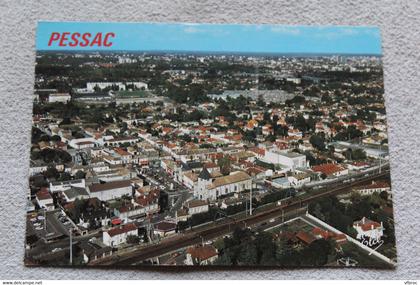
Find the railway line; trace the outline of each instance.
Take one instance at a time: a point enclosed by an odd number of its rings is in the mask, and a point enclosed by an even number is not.
[[[378,173],[363,177],[357,180],[351,181],[345,183],[341,181],[337,183],[327,186],[332,190],[327,190],[317,193],[310,193],[308,197],[300,197],[290,198],[280,205],[245,218],[231,219],[217,223],[213,227],[204,229],[193,229],[164,240],[157,244],[147,246],[135,249],[133,251],[118,255],[118,252],[112,256],[91,262],[89,265],[94,266],[108,265],[119,266],[127,266],[139,263],[146,260],[174,251],[178,249],[200,243],[207,240],[211,240],[230,233],[237,227],[243,228],[248,227],[257,226],[262,223],[276,217],[284,217],[292,212],[307,206],[309,203],[321,198],[346,193],[350,191],[354,187],[368,184],[377,179],[381,179],[389,177],[389,170],[385,170],[381,173]]]

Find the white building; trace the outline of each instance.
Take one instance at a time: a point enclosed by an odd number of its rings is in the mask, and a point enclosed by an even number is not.
[[[131,235],[136,236],[138,236],[138,232],[137,227],[134,223],[131,223],[127,224],[115,227],[103,232],[103,243],[108,246],[115,247],[123,243],[127,243],[127,237]]]
[[[185,263],[187,265],[210,265],[218,258],[218,254],[217,249],[210,245],[203,245],[201,246],[196,246],[188,248]]]
[[[379,240],[383,235],[383,230],[384,230],[382,222],[380,223],[370,220],[365,217],[362,218],[362,219],[353,223],[353,227],[357,232],[357,239],[361,239],[365,237],[372,239]]]
[[[91,197],[95,197],[102,201],[106,201],[121,197],[125,195],[132,195],[132,186],[130,180],[122,180],[120,181],[110,181],[112,182],[94,184],[88,187],[88,191]]]
[[[297,173],[293,175],[287,177],[288,181],[289,181],[291,186],[300,187],[301,187],[305,184],[310,182],[311,178],[310,179],[310,175],[307,174],[302,172],[303,173]]]
[[[45,189],[42,189],[35,194],[36,198],[36,200],[40,208],[49,209],[47,210],[54,209],[53,200],[53,199],[49,192],[48,193],[48,189],[44,188]]]
[[[72,187],[69,189],[64,191],[63,194],[64,197],[67,202],[72,202],[76,200],[77,199],[81,200],[82,199],[88,199],[89,197],[89,195],[85,188],[76,187]]]
[[[372,183],[370,184],[361,186],[354,189],[357,192],[361,195],[364,196],[369,195],[373,195],[371,194],[376,193],[387,192],[389,196],[391,193],[391,188],[389,184],[389,183],[382,181],[377,181],[379,182],[372,181]]]
[[[94,138],[81,138],[77,139],[73,139],[68,142],[69,146],[70,146],[75,149],[79,150],[81,149],[92,148],[94,147],[96,142]]]
[[[102,90],[107,88],[118,87],[118,90],[123,91],[127,90],[127,86],[134,86],[134,88],[147,90],[148,88],[148,84],[143,82],[125,82],[127,83],[119,82],[88,82],[86,85],[86,91],[89,92],[94,92],[96,88]]]
[[[230,173],[229,175],[213,178],[209,172],[204,168],[198,177],[198,181],[197,186],[194,190],[194,195],[197,199],[204,200],[216,200],[219,196],[224,195],[231,193],[235,193],[251,189],[252,185],[252,178],[246,173],[242,171],[238,171]]]
[[[66,103],[70,101],[71,99],[71,97],[69,93],[51,93],[50,95],[49,93],[48,102],[51,103],[59,102],[62,103]]]
[[[188,202],[187,202],[185,206],[188,208],[188,213],[190,216],[196,214],[206,212],[210,211],[209,210],[209,206],[207,202],[203,200],[193,200]]]
[[[86,89],[89,92],[94,92],[96,87],[97,88],[101,90],[102,90],[106,88],[110,88],[114,86],[115,88],[115,86],[119,88],[119,90],[125,90],[125,84],[124,84],[121,82],[89,82],[85,85],[87,86]]]
[[[86,179],[78,179],[76,180],[61,181],[55,182],[50,182],[50,192],[52,193],[65,191],[70,189],[73,187],[84,188],[86,187],[85,180]]]
[[[287,167],[291,169],[291,170],[295,170],[297,168],[305,168],[307,167],[306,156],[298,153],[281,151],[275,149],[271,149],[266,151],[263,160],[269,163],[272,163],[277,165],[279,164]]]

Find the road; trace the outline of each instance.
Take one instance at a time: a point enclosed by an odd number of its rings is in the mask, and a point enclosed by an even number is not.
[[[237,219],[228,219],[216,224],[210,228],[202,229],[197,229],[188,231],[163,240],[159,243],[134,249],[121,255],[117,253],[109,257],[94,261],[88,264],[94,266],[102,265],[125,266],[132,265],[148,259],[168,253],[178,249],[196,244],[209,240],[231,233],[234,229],[238,227],[242,228],[247,227],[257,226],[273,218],[285,216],[291,212],[296,211],[301,208],[318,199],[334,195],[342,194],[351,191],[352,187],[369,184],[374,180],[389,177],[389,171],[385,171],[381,173],[372,175],[368,177],[364,177],[356,181],[344,183],[342,182],[331,185],[331,189],[311,194],[309,197],[301,198],[296,198],[290,201],[285,205],[281,205],[256,214],[248,217]]]

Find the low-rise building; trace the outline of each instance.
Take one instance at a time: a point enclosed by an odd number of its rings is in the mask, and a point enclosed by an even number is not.
[[[154,234],[158,235],[161,237],[163,237],[174,234],[176,232],[177,224],[173,222],[163,221],[156,224],[155,223],[154,230]]]
[[[66,103],[70,101],[71,99],[71,97],[69,93],[50,93],[48,97],[48,102],[51,103],[59,102],[62,103]]]
[[[88,191],[91,197],[95,197],[102,201],[106,201],[121,197],[125,195],[132,195],[132,186],[130,180],[123,180],[119,181],[113,181],[105,183],[101,183],[93,184],[88,187]]]
[[[201,200],[216,200],[220,196],[232,193],[236,193],[251,189],[252,185],[252,179],[246,172],[240,171],[233,172],[228,175],[218,177],[214,178],[207,170],[208,169],[203,169],[198,178],[197,186],[194,190],[194,196]]]
[[[322,175],[325,175],[325,177],[337,177],[345,175],[348,175],[348,169],[347,169],[340,165],[338,164],[328,163],[326,164],[316,165],[312,167],[312,171],[313,171]]]
[[[35,195],[36,196],[36,200],[40,208],[43,208],[48,210],[53,209],[54,209],[53,199],[47,188],[42,188],[42,189],[38,191]]]
[[[370,220],[365,217],[362,218],[362,219],[353,223],[353,227],[357,232],[357,239],[363,239],[364,237],[376,240],[380,240],[383,235],[383,230],[384,230],[382,222],[380,223]]]
[[[305,168],[307,167],[306,156],[298,153],[292,152],[280,151],[276,149],[273,149],[265,151],[264,159],[263,159],[265,162],[272,163],[276,165],[281,165],[286,167],[292,170],[294,170],[298,168]]]
[[[354,189],[356,192],[363,196],[368,195],[372,195],[373,193],[377,193],[386,192],[389,196],[391,193],[391,189],[390,184],[384,181],[372,181],[372,183],[370,184],[361,186]]]
[[[72,202],[76,200],[77,199],[87,199],[89,198],[89,194],[85,188],[77,187],[72,187],[69,189],[64,191],[63,193],[64,199],[65,197],[66,202]]]
[[[186,205],[185,205],[188,210],[188,214],[191,215],[210,211],[209,210],[209,206],[207,202],[202,200],[194,200],[187,202]]]
[[[218,257],[218,253],[216,249],[216,248],[211,245],[204,245],[202,246],[196,246],[188,248],[185,263],[187,265],[211,265]]]
[[[138,231],[137,227],[134,223],[130,223],[128,224],[122,225],[115,227],[103,232],[103,243],[108,246],[115,247],[123,243],[127,243],[127,237],[131,235],[136,236],[138,236]]]

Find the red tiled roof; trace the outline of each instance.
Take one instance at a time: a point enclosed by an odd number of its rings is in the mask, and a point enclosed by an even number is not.
[[[370,220],[364,217],[360,220],[353,223],[355,224],[353,225],[361,227],[363,231],[368,231],[372,229],[380,228],[381,226],[381,224],[375,221]]]
[[[337,172],[345,170],[345,168],[339,165],[330,163],[331,164],[325,164],[317,165],[312,167],[312,170],[316,172],[320,172],[326,175],[331,175]]]
[[[112,228],[111,229],[107,231],[108,235],[112,237],[118,235],[132,231],[136,230],[137,228],[137,226],[133,223],[129,223],[131,224],[127,224],[120,226]]]
[[[43,189],[41,190],[36,193],[36,197],[40,200],[43,200],[52,199],[52,197],[47,189]]]
[[[302,231],[301,231],[296,234],[296,238],[297,238],[307,244],[311,244],[312,242],[316,240],[316,238],[312,235],[309,233]]]
[[[128,152],[121,148],[115,148],[115,150],[114,148],[115,152],[122,156],[125,156],[130,155]]]
[[[174,223],[162,221],[162,222],[159,223],[155,225],[155,230],[158,231],[166,232],[171,231],[176,229],[176,224]]]
[[[187,253],[190,254],[193,259],[197,259],[201,261],[204,261],[208,259],[218,255],[217,251],[213,246],[209,245],[203,245],[205,246],[201,246],[191,247],[187,249]]]

